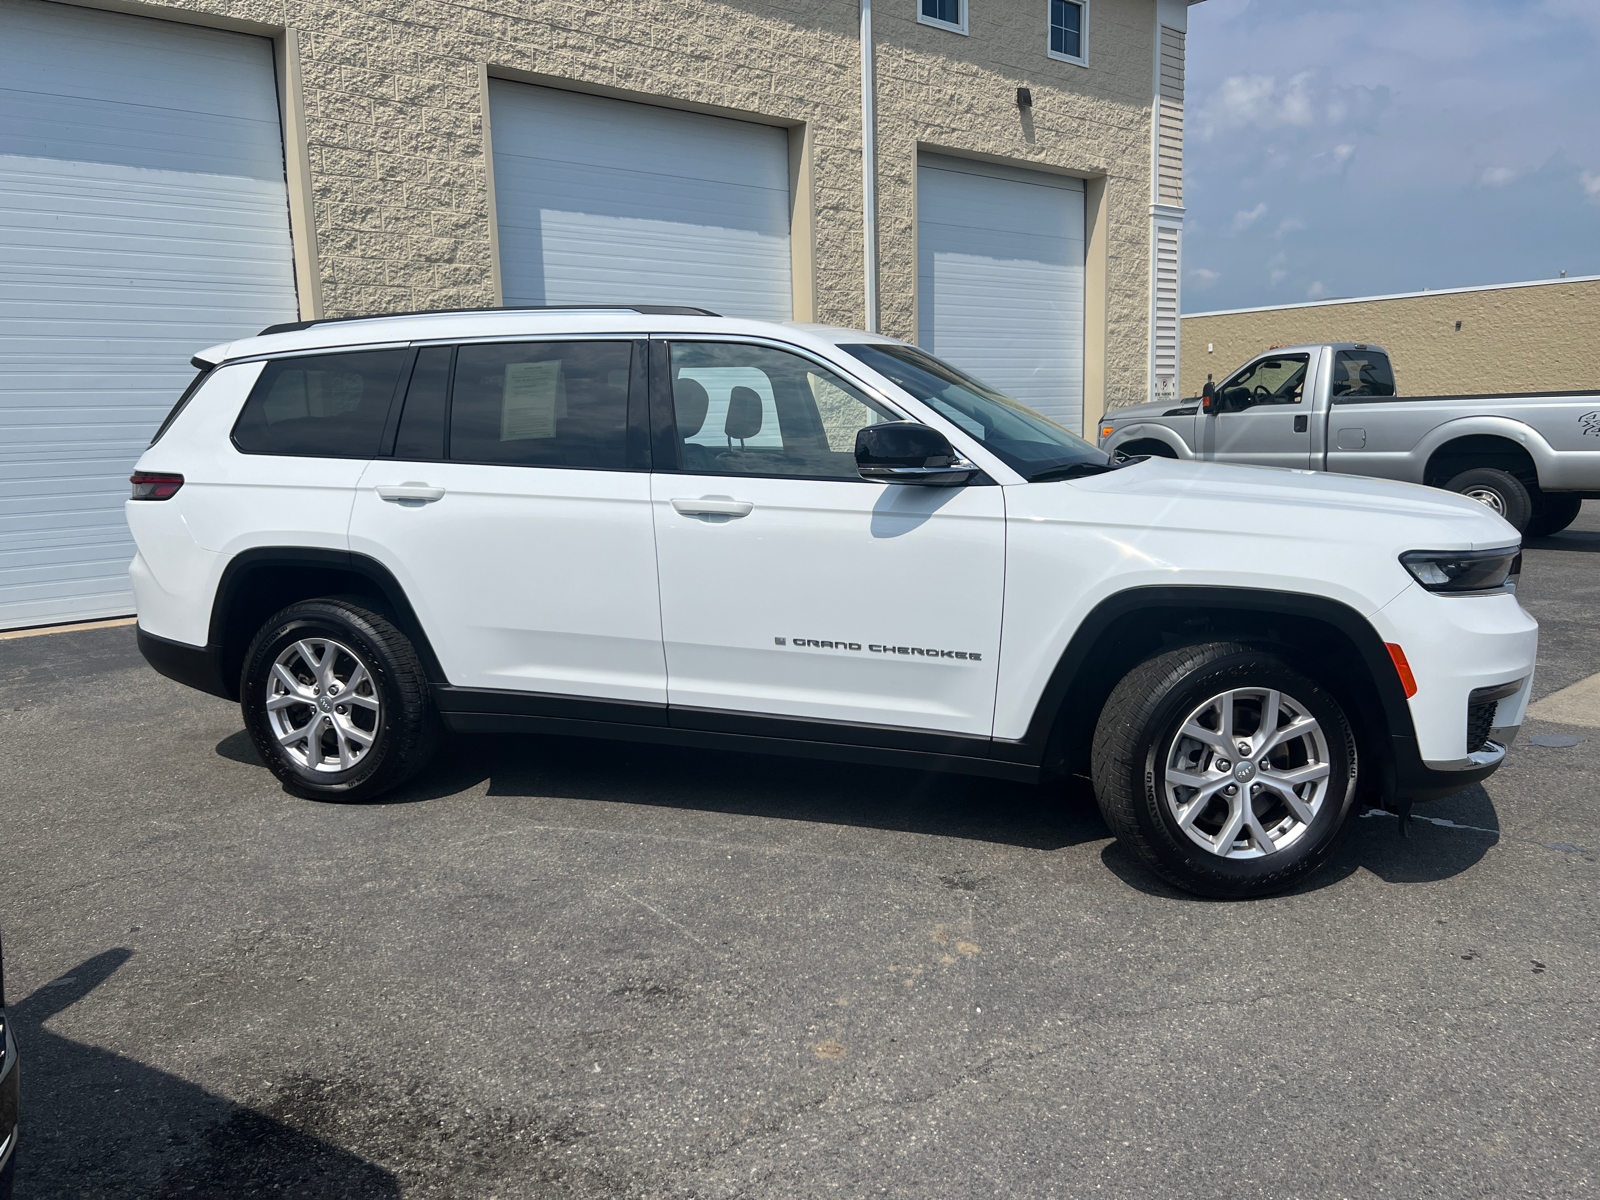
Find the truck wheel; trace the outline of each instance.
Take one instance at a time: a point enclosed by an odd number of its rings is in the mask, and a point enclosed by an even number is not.
[[[1520,532],[1527,528],[1534,515],[1534,506],[1527,487],[1514,475],[1502,469],[1484,467],[1467,470],[1449,480],[1445,488],[1479,501],[1503,517]]]
[[[1526,536],[1533,537],[1547,536],[1567,528],[1578,516],[1582,506],[1582,497],[1566,494],[1541,493],[1537,501],[1534,514],[1525,531]]]
[[[387,619],[355,602],[332,597],[296,603],[275,614],[257,633],[247,653],[240,686],[244,721],[259,754],[287,791],[306,798],[357,801],[373,798],[415,774],[430,758],[438,741],[439,723],[420,661],[409,640]]]
[[[1099,717],[1091,756],[1094,787],[1103,816],[1123,846],[1151,870],[1181,888],[1204,896],[1239,899],[1269,895],[1294,886],[1329,860],[1343,838],[1356,795],[1357,761],[1355,742],[1342,708],[1326,689],[1271,653],[1232,643],[1210,643],[1166,652],[1135,667],[1114,689]]]

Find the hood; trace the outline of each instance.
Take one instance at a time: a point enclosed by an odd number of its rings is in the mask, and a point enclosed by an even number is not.
[[[1434,488],[1373,478],[1284,468],[1234,465],[1153,458],[1116,470],[1067,482],[1072,489],[1170,502],[1187,525],[1242,529],[1253,525],[1265,534],[1283,534],[1298,527],[1305,537],[1342,541],[1393,541],[1408,548],[1458,550],[1501,547],[1521,542],[1517,530],[1487,507],[1464,496]],[[1273,514],[1270,523],[1261,524],[1264,513]]]
[[[1197,413],[1200,402],[1199,398],[1191,398],[1186,400],[1154,402],[1120,406],[1105,413],[1101,422],[1119,425],[1171,415],[1178,415],[1175,410],[1182,409]]]

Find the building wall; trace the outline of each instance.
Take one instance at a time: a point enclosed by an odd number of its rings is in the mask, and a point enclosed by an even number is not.
[[[1390,352],[1401,393],[1415,395],[1600,389],[1600,276],[1480,289],[1432,292],[1382,299],[1365,299],[1183,317],[1182,394],[1198,395],[1209,372],[1220,381],[1254,355],[1273,345],[1346,341],[1380,344]]]
[[[279,40],[291,191],[304,317],[497,304],[491,170],[485,155],[487,76],[518,79],[790,126],[797,191],[796,317],[860,327],[864,314],[858,0],[494,0],[481,6],[432,0],[176,0],[164,5],[100,0],[101,7],[267,33]],[[967,37],[916,23],[916,0],[879,0],[875,6],[878,85],[881,328],[905,339],[915,335],[915,166],[918,147],[1032,165],[1089,179],[1090,222],[1086,420],[1097,418],[1100,404],[1144,399],[1148,390],[1152,72],[1156,0],[1091,0],[1088,68],[1047,57],[1047,0],[973,0]],[[1031,113],[1016,106],[1018,86],[1034,90]]]

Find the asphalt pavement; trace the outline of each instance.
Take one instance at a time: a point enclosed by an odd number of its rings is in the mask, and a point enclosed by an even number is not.
[[[171,684],[144,665],[126,627],[0,641],[0,928],[24,1075],[18,1196],[532,1197],[1592,1197],[1600,1183],[1597,985],[1600,981],[1600,730],[1533,723],[1489,783],[1422,809],[1409,841],[1386,814],[1361,817],[1339,861],[1294,894],[1248,904],[1195,900],[1158,883],[1119,851],[1085,793],[818,762],[513,737],[453,738],[427,775],[383,803],[337,806],[286,796],[254,756],[235,707]],[[1528,550],[1521,595],[1543,626],[1536,697],[1600,671],[1600,503],[1573,528]]]

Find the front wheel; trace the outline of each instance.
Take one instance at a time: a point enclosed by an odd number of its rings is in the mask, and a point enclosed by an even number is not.
[[[1141,663],[1116,686],[1101,713],[1092,750],[1092,775],[1100,809],[1122,845],[1154,872],[1185,890],[1210,897],[1245,898],[1269,895],[1294,886],[1329,860],[1342,840],[1356,796],[1357,760],[1355,741],[1340,705],[1327,690],[1276,655],[1234,643],[1212,643],[1171,651]]]
[[[395,786],[420,770],[432,755],[438,738],[439,723],[420,661],[409,641],[389,620],[358,602],[334,598],[298,602],[277,613],[260,629],[248,650],[241,685],[241,703],[246,727],[263,761],[291,793],[311,799],[367,800]]]

